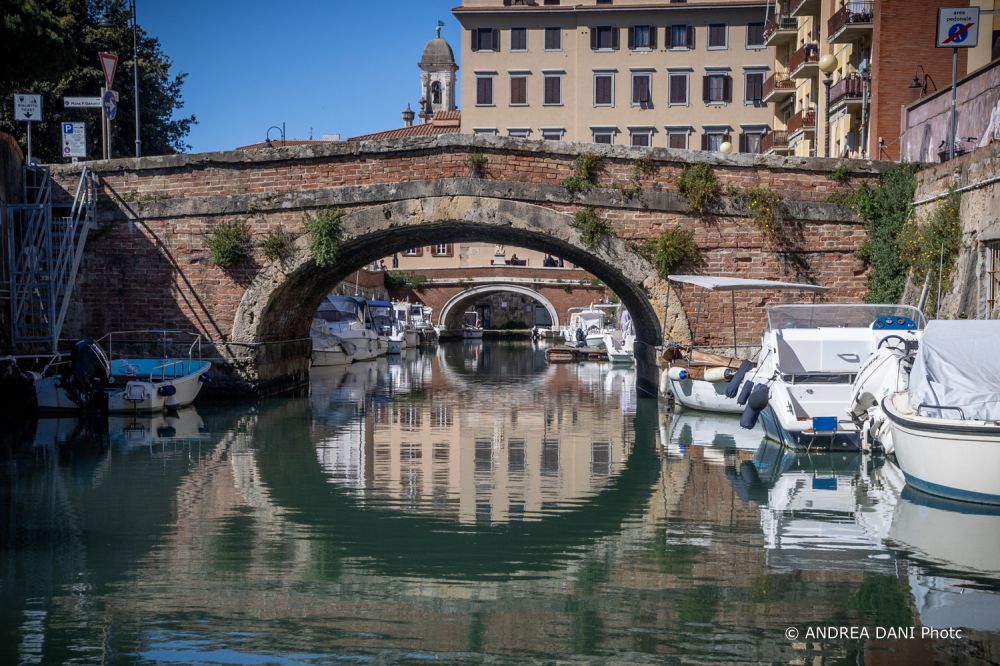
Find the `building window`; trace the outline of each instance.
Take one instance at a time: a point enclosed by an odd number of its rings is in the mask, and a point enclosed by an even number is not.
[[[732,101],[732,90],[731,78],[728,74],[722,73],[710,73],[703,77],[703,101],[707,104],[718,104],[727,103]]]
[[[599,26],[590,28],[591,46],[591,50],[617,50],[619,47],[619,31],[617,27],[607,26]]]
[[[634,50],[651,50],[657,47],[656,35],[657,31],[655,27],[647,25],[640,25],[628,28],[628,48]]]
[[[612,0],[596,0],[596,4],[600,5],[601,4],[605,4],[609,5],[612,4]]]
[[[510,33],[510,49],[512,52],[519,51],[527,51],[527,30],[524,28],[511,28]]]
[[[541,132],[543,140],[554,141],[561,141],[564,134],[564,128],[542,128]]]
[[[652,107],[651,98],[651,81],[652,77],[651,73],[640,73],[632,72],[632,105],[646,109]]]
[[[694,49],[694,27],[683,24],[670,25],[667,33],[669,37],[668,48],[675,49]]]
[[[557,51],[561,50],[562,37],[561,28],[549,28],[545,28],[544,39],[544,49],[547,51]]]
[[[561,74],[544,74],[544,96],[543,105],[562,105],[561,88]]]
[[[592,128],[592,142],[596,144],[606,144],[610,145],[614,143],[614,136],[616,132],[615,128],[600,127],[602,128]]]
[[[647,147],[652,146],[652,141],[651,137],[653,132],[652,128],[630,128],[630,146]]]
[[[508,128],[508,136],[516,138],[527,138],[530,133],[530,129],[526,128]]]
[[[451,256],[452,252],[451,248],[451,244],[437,244],[432,247],[432,256]]]
[[[610,72],[595,72],[594,77],[594,106],[614,106],[614,74]]]
[[[745,131],[741,133],[739,143],[739,152],[744,153],[758,154],[761,153],[761,139],[764,133],[760,131]]]
[[[473,128],[474,134],[478,136],[496,136],[497,132],[496,128]]]
[[[750,23],[747,25],[746,42],[746,49],[757,49],[765,47],[764,30],[764,23]]]
[[[493,106],[493,76],[489,75],[476,75],[476,105],[481,106]]]
[[[499,51],[499,30],[491,28],[478,28],[472,30],[472,51]]]
[[[764,71],[748,71],[744,73],[745,81],[745,97],[744,102],[746,105],[761,106],[765,106],[762,100],[763,94]]]
[[[523,75],[516,75],[512,74],[510,77],[510,105],[514,106],[527,104],[527,76]]]
[[[422,256],[422,248],[418,247],[416,248],[411,248],[407,249],[403,252],[403,256],[410,257]]]
[[[544,0],[543,4],[546,5],[558,5],[560,4],[560,0]]]
[[[728,26],[725,24],[710,24],[708,28],[708,49],[725,49],[728,45]]]
[[[702,138],[702,150],[713,151],[719,151],[722,144],[728,140],[728,134],[726,130],[722,129],[710,129],[706,128]]]
[[[667,144],[670,149],[679,149],[684,150],[688,149],[688,143],[689,129],[667,129]]]
[[[668,79],[669,86],[668,97],[668,105],[689,105],[689,74],[686,72],[668,72]]]

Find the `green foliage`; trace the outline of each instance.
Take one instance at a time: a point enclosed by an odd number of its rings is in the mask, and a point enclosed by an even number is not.
[[[597,178],[603,167],[603,157],[593,153],[582,153],[574,160],[574,175],[563,181],[563,186],[571,195],[588,190],[597,185]]]
[[[679,191],[686,201],[689,211],[698,214],[704,214],[718,197],[720,188],[712,166],[705,163],[686,165],[677,181]]]
[[[870,303],[897,303],[905,285],[908,267],[900,258],[898,238],[911,214],[911,205],[916,187],[915,165],[903,163],[884,173],[875,185],[863,184],[853,195],[853,206],[865,223],[866,237],[857,255],[870,267],[867,283],[866,301]]]
[[[206,241],[212,263],[223,269],[228,269],[234,266],[240,259],[249,254],[252,244],[249,226],[244,220],[224,220],[213,227],[207,234]]]
[[[587,207],[575,213],[571,226],[579,232],[586,246],[591,249],[595,248],[601,240],[611,235],[612,229],[609,224],[598,215],[593,208]]]
[[[951,289],[951,277],[961,245],[962,234],[960,218],[960,206],[961,196],[952,189],[948,196],[937,204],[921,223],[911,217],[904,227],[899,240],[899,249],[902,260],[909,268],[912,281],[921,284],[926,277],[930,275],[930,285],[936,285],[940,279],[943,293]],[[936,305],[936,289],[930,289],[927,304],[928,312]]]
[[[694,267],[700,264],[702,260],[702,254],[694,240],[694,233],[688,230],[676,229],[667,229],[657,238],[648,242],[642,252],[649,258],[660,277],[666,279],[678,269],[684,266]]]
[[[316,262],[320,266],[331,266],[335,264],[339,250],[340,244],[342,211],[337,211],[330,209],[322,209],[314,215],[306,213],[303,219],[303,225],[306,231],[310,236],[310,248]]]
[[[422,286],[428,282],[428,278],[422,275],[418,275],[402,272],[397,273],[393,272],[385,272],[384,277],[384,283],[385,287],[388,291],[392,292],[404,289]]]
[[[131,11],[128,3],[121,0],[30,0],[18,2],[5,2],[0,23],[0,55],[4,64],[0,71],[0,99],[8,101],[0,106],[0,131],[12,133],[22,146],[26,145],[26,123],[14,121],[12,97],[17,92],[37,93],[43,96],[43,121],[32,124],[33,155],[41,162],[61,162],[61,122],[71,119],[84,122],[87,130],[87,154],[92,159],[101,157],[100,114],[75,112],[63,109],[62,96],[97,95],[103,84],[103,75],[97,55],[101,51],[120,54],[116,87],[119,94],[119,115],[112,124],[112,156],[133,156],[135,148]],[[171,60],[162,50],[158,39],[147,34],[139,23],[137,38],[142,155],[170,154],[188,149],[185,140],[196,118],[179,113],[183,106],[181,91],[186,74],[171,74]]]
[[[470,177],[479,178],[485,177],[486,172],[486,168],[488,164],[488,159],[486,155],[481,153],[471,153],[466,160],[469,167],[469,173]]]
[[[841,164],[831,170],[827,177],[829,180],[840,183],[846,183],[850,177],[850,171],[846,165]]]
[[[781,207],[783,202],[780,196],[771,188],[765,185],[759,185],[754,187],[740,188],[731,187],[727,192],[734,200],[744,213],[759,226],[767,237],[776,243],[781,241]]]
[[[824,200],[826,203],[846,206],[854,208],[856,203],[856,192],[853,190],[843,192],[834,192],[826,196]]]
[[[259,244],[262,249],[266,258],[272,261],[285,259],[290,254],[292,245],[294,239],[293,235],[282,229],[278,229],[270,232]]]
[[[642,193],[642,189],[641,180],[643,176],[649,176],[655,173],[656,166],[651,156],[647,155],[643,156],[635,160],[633,164],[630,178],[627,183],[617,183],[616,187],[621,193],[625,200],[632,200],[640,197]]]

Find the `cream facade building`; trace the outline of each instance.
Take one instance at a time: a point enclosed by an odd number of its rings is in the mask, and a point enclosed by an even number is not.
[[[765,47],[763,33],[768,11],[766,3],[722,0],[631,0],[627,3],[596,0],[467,0],[452,11],[461,25],[461,82],[462,132],[554,140],[714,150],[727,140],[743,152],[759,152],[761,139],[770,127],[772,114],[763,102],[763,84],[774,64],[773,54]]]

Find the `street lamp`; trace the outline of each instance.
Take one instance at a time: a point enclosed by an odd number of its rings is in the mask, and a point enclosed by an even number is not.
[[[136,0],[131,0],[131,4],[133,36],[133,78],[134,86],[133,97],[135,120],[135,158],[141,157],[140,124],[139,90],[137,52],[137,19]]]
[[[938,91],[936,84],[930,75],[926,73],[922,65],[918,65],[918,66],[912,81],[908,88],[913,89],[920,89],[921,91],[920,96],[922,97],[928,93],[928,86],[929,84],[934,86],[934,91]]]
[[[281,145],[285,146],[286,137],[285,130],[285,124],[284,121],[280,127],[276,125],[268,128],[266,132],[265,138],[265,142],[268,147],[274,147],[270,138],[270,132],[273,130],[278,130],[279,133],[280,131]]]
[[[728,141],[726,141],[721,144],[719,149],[722,153],[727,155],[732,153],[734,149],[732,143]]]
[[[823,157],[829,157],[830,120],[830,90],[832,82],[832,73],[837,69],[838,65],[836,57],[831,54],[826,54],[820,58],[818,65],[820,70],[824,73],[825,77],[823,81],[826,91],[825,128]]]

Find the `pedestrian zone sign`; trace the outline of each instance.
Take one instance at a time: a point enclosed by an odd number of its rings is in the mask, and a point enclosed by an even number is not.
[[[969,48],[976,47],[978,43],[979,21],[979,7],[961,7],[957,8],[938,8],[937,41],[936,46],[940,48]]]

